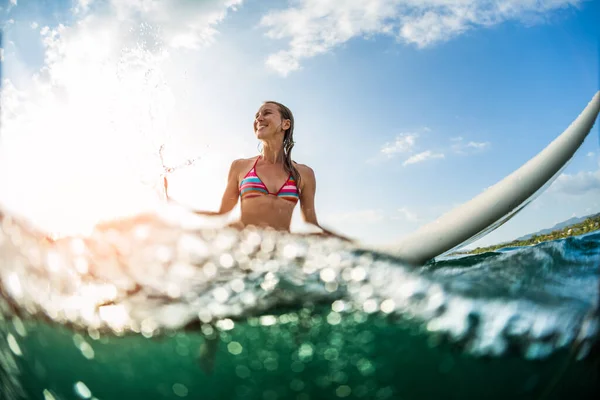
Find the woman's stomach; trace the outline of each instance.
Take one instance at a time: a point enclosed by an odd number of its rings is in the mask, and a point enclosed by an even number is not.
[[[243,200],[241,206],[241,222],[245,225],[253,225],[263,227],[270,227],[277,230],[282,230],[289,231],[293,212],[295,204],[286,200],[277,197],[273,195],[266,195],[258,197]]]

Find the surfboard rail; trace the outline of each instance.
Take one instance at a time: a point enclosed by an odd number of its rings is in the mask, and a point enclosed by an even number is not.
[[[509,175],[472,199],[446,213],[434,221],[423,226],[413,233],[384,248],[385,251],[399,257],[412,264],[421,265],[432,259],[456,250],[486,235],[508,221],[548,187],[557,178],[580,147],[591,130],[600,110],[600,91],[598,91],[578,117],[571,123],[569,127],[545,148],[519,168]]]

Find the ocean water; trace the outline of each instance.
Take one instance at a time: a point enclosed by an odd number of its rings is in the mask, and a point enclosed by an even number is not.
[[[190,223],[186,214],[163,212],[156,215],[148,214],[98,227],[90,236],[50,240],[20,219],[0,213],[0,399],[343,399],[529,399],[596,398],[599,391],[598,323],[600,232],[522,248],[434,261],[418,269],[391,256],[336,240],[248,229],[242,232]]]

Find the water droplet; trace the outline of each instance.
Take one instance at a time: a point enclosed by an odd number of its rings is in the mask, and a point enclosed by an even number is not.
[[[229,343],[227,347],[229,352],[233,355],[240,355],[243,349],[242,345],[240,343],[233,341]]]
[[[331,266],[332,267],[337,267],[340,265],[341,261],[341,256],[339,253],[333,252],[335,253],[331,253],[327,258],[327,264]]]
[[[181,295],[181,291],[180,287],[176,284],[171,282],[167,286],[167,295],[171,298],[176,299],[180,297]]]
[[[178,383],[175,383],[172,388],[173,391],[175,395],[176,395],[179,397],[186,397],[188,394],[188,390],[186,386],[182,384]]]
[[[370,300],[366,300],[363,304],[363,310],[368,313],[374,313],[376,310],[377,312],[377,304],[375,300],[373,299],[368,299]]]
[[[16,340],[13,335],[9,333],[7,336],[7,340],[10,350],[17,356],[22,356],[22,353],[20,348]]]
[[[283,256],[288,259],[294,259],[298,253],[298,249],[296,245],[292,244],[286,244],[283,251]]]
[[[350,387],[346,385],[341,385],[343,386],[339,386],[336,390],[336,395],[341,398],[343,398],[349,396],[351,393],[351,389]]]
[[[21,337],[25,337],[27,334],[25,327],[23,323],[19,318],[15,316],[13,319],[13,325],[15,330]]]
[[[331,282],[335,280],[336,276],[336,274],[334,270],[330,268],[324,268],[320,273],[320,277],[323,282]]]
[[[261,252],[267,254],[272,253],[275,247],[275,243],[273,239],[269,237],[266,237],[262,240],[261,245]]]
[[[269,371],[274,371],[278,369],[278,363],[277,359],[270,357],[266,359],[265,359],[264,363],[263,363],[266,370]]]
[[[83,382],[79,381],[74,386],[74,390],[76,394],[80,397],[84,399],[89,399],[93,396],[90,390]]]
[[[277,323],[277,320],[275,316],[271,315],[265,315],[260,317],[260,324],[264,326],[271,326]]]
[[[353,281],[359,282],[363,281],[366,277],[366,272],[364,268],[362,267],[355,267],[352,271],[351,276]]]
[[[83,342],[79,347],[80,350],[85,358],[89,360],[93,359],[95,355],[93,348],[87,342]]]
[[[331,325],[336,325],[340,323],[342,318],[340,314],[336,312],[332,312],[328,314],[327,318],[327,322]]]
[[[143,336],[147,338],[151,338],[154,334],[154,332],[157,328],[158,326],[156,322],[152,319],[151,318],[147,318],[142,321],[141,326],[141,332]]]
[[[303,371],[305,367],[303,362],[296,361],[291,364],[291,370],[296,373],[299,373]]]
[[[388,314],[393,312],[395,309],[395,303],[394,301],[390,299],[386,299],[381,303],[380,308],[381,311]]]
[[[326,349],[323,355],[326,360],[331,361],[336,360],[338,357],[339,353],[337,349],[333,348],[330,348]]]
[[[10,293],[13,297],[18,298],[22,296],[22,288],[21,283],[18,276],[14,273],[13,273],[8,276],[8,277],[6,281],[7,288]]]
[[[290,322],[289,317],[287,314],[284,314],[279,317],[279,323],[282,324],[286,324]]]
[[[43,392],[44,400],[56,400],[56,398],[49,390],[45,389],[44,390]]]
[[[185,357],[189,356],[189,349],[187,346],[178,344],[175,349],[178,355]]]
[[[305,361],[311,358],[312,358],[314,350],[313,349],[312,345],[307,343],[303,343],[300,347],[298,351],[298,357],[303,361]]]
[[[232,255],[228,253],[227,253],[220,255],[219,261],[221,266],[225,268],[230,268],[234,266],[235,261]]]
[[[237,376],[243,379],[249,378],[251,376],[251,372],[249,368],[245,366],[238,365],[235,370]]]
[[[100,334],[99,331],[91,327],[89,327],[88,330],[88,334],[92,340],[97,340],[100,338]]]
[[[230,285],[233,291],[237,293],[241,293],[245,288],[245,285],[242,279],[236,279],[232,281]]]
[[[222,287],[218,287],[213,291],[213,295],[215,299],[216,300],[221,303],[222,303],[226,302],[229,298],[230,294],[228,290],[227,289]]]
[[[114,330],[118,331],[122,330],[129,320],[129,316],[126,309],[123,305],[108,305],[99,307],[99,312],[100,318],[104,321]]]
[[[374,368],[372,363],[368,360],[363,358],[356,363],[356,366],[359,371],[363,376],[367,376],[372,374],[375,372],[375,368]]]
[[[212,321],[212,316],[209,310],[201,310],[198,312],[198,316],[201,322],[208,323]]]
[[[203,267],[202,271],[207,278],[210,279],[215,277],[217,273],[217,267],[211,262],[207,262]]]
[[[341,300],[337,300],[332,303],[332,310],[339,313],[344,311],[346,307],[346,304]]]
[[[216,322],[216,327],[222,331],[228,331],[234,329],[235,325],[235,323],[230,319],[225,318],[227,319],[223,319]]]
[[[213,327],[209,324],[203,324],[201,327],[202,334],[208,337],[212,336],[213,335],[215,331]]]
[[[159,246],[156,250],[156,256],[158,260],[162,263],[168,263],[172,261],[174,257],[174,253],[172,248],[167,246]]]

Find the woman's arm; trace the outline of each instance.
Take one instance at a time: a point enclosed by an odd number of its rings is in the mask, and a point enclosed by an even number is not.
[[[234,160],[231,165],[228,176],[226,188],[221,201],[219,211],[209,211],[193,210],[194,214],[200,215],[217,216],[229,213],[237,204],[239,197],[239,184],[238,180],[239,174],[239,165],[241,160]],[[165,176],[165,193],[168,184]],[[167,195],[167,199],[171,202],[176,202],[172,200]]]
[[[301,180],[300,203],[302,215],[305,222],[316,226],[323,231],[324,235],[336,237],[346,241],[352,241],[352,240],[339,234],[333,232],[321,226],[318,221],[315,208],[316,178],[313,170],[307,166],[303,166],[298,170],[301,174]]]

